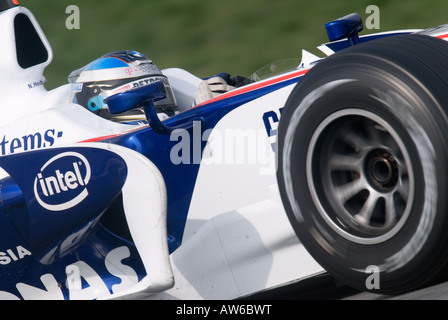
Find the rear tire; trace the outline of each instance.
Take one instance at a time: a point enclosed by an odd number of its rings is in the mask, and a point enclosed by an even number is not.
[[[281,196],[290,221],[298,237],[314,258],[338,280],[359,290],[388,294],[407,292],[446,279],[448,260],[448,198],[446,194],[448,186],[447,166],[448,162],[448,112],[448,42],[422,35],[392,36],[352,47],[325,59],[308,72],[292,92],[283,111],[278,134],[278,179]],[[372,284],[371,270],[380,271]]]

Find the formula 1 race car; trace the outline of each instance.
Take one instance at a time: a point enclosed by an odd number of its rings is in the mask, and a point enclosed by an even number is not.
[[[448,26],[425,30],[403,30],[358,37],[363,25],[359,15],[353,14],[326,24],[331,43],[320,46],[324,59],[303,51],[302,60],[289,69],[273,63],[247,79],[223,75],[227,89],[202,101],[195,100],[205,81],[179,68],[159,70],[147,57],[135,51],[118,51],[104,56],[69,75],[70,83],[49,91],[44,88],[43,70],[52,61],[52,49],[31,12],[13,0],[0,1],[0,20],[2,51],[0,83],[1,99],[0,136],[0,299],[100,299],[123,298],[169,299],[235,299],[328,272],[339,282],[363,291],[394,293],[409,291],[442,280],[447,263],[446,200],[447,123],[448,49]],[[379,283],[370,283],[368,270],[377,270]]]

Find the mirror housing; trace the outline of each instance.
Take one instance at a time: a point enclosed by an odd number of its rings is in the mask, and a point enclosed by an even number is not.
[[[150,101],[155,102],[164,99],[166,95],[163,83],[160,80],[151,84],[134,89],[111,96],[106,99],[110,114],[119,114],[128,111],[132,110],[145,104],[148,104]]]
[[[330,41],[335,41],[340,40],[347,37],[351,45],[354,45],[360,43],[358,33],[363,30],[363,24],[362,19],[360,15],[356,13],[353,13],[337,19],[325,24],[325,27]]]
[[[167,97],[164,85],[162,81],[157,81],[157,82],[121,93],[106,98],[107,105],[111,114],[117,114],[132,110],[138,107],[143,107],[145,114],[145,116],[151,128],[156,132],[162,134],[170,134],[174,130],[178,128],[188,129],[194,127],[194,122],[181,125],[172,128],[165,125],[159,118],[154,106],[154,102],[161,100]],[[204,122],[204,118],[198,118],[197,121]]]
[[[105,99],[111,114],[118,114],[135,109],[135,108],[143,106],[146,118],[149,124],[153,130],[159,133],[168,134],[172,132],[172,130],[164,125],[159,118],[155,110],[154,103],[155,102],[166,98],[166,93],[163,82],[158,81],[151,84],[114,95]]]

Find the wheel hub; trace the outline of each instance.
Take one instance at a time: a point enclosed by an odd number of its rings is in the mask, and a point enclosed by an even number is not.
[[[391,238],[398,232],[408,219],[414,198],[414,181],[411,158],[399,134],[382,118],[370,112],[360,109],[345,109],[328,116],[316,129],[310,142],[307,155],[307,177],[312,198],[324,221],[341,236],[354,242],[365,244],[377,244]]]
[[[378,191],[383,192],[387,192],[393,189],[396,185],[399,179],[399,170],[397,161],[393,155],[386,151],[381,149],[378,149],[371,152],[367,157],[366,166],[367,166],[366,170],[367,177],[370,182]]]

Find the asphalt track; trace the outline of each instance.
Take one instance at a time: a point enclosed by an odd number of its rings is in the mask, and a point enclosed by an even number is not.
[[[440,284],[401,295],[391,296],[356,291],[354,289],[336,284],[333,278],[328,274],[323,274],[309,279],[291,283],[268,291],[262,292],[246,297],[240,300],[294,300],[448,300],[448,281]]]

